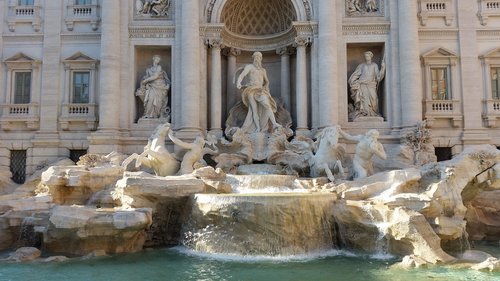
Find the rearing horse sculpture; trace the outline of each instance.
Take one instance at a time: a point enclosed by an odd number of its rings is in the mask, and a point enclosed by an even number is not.
[[[341,161],[343,152],[342,148],[338,146],[338,140],[340,136],[340,127],[336,126],[332,127],[328,127],[324,129],[316,135],[316,142],[314,143],[315,153],[309,158],[310,172],[310,177],[316,177],[327,176],[329,180],[333,182],[335,179],[334,174],[343,177],[344,175],[344,170]]]
[[[165,139],[171,129],[171,124],[167,122],[168,123],[161,124],[155,129],[143,151],[140,155],[136,153],[133,154],[123,161],[122,166],[124,168],[130,164],[134,160],[136,160],[136,169],[142,165],[154,170],[155,174],[158,176],[169,176],[174,175],[179,171],[180,163],[173,154],[168,151],[165,145]]]

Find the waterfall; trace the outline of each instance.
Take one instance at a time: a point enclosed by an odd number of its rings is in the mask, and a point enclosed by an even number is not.
[[[36,226],[40,219],[33,217],[25,217],[20,225],[19,230],[18,238],[16,242],[16,248],[27,247],[40,247],[42,240],[41,233],[36,231]]]
[[[335,236],[333,217],[333,205],[337,196],[330,194],[306,194],[276,193],[274,194],[231,194],[227,195],[199,194],[192,197],[190,202],[191,210],[189,217],[183,228],[183,244],[192,249],[204,253],[211,253],[250,256],[262,255],[267,256],[283,256],[304,255],[331,250],[334,246]]]

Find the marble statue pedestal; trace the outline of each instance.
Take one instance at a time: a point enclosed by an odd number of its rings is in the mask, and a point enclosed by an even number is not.
[[[252,158],[257,161],[262,161],[267,159],[268,155],[268,142],[270,134],[261,132],[256,132],[258,133],[251,133],[247,135],[252,145],[253,155],[252,153]]]
[[[145,118],[143,117],[139,119],[138,122],[139,127],[146,128],[156,128],[158,125],[170,122],[169,118]]]
[[[367,122],[374,123],[382,123],[384,122],[384,118],[383,117],[371,116],[362,116],[354,118],[353,122],[364,122],[369,123]]]

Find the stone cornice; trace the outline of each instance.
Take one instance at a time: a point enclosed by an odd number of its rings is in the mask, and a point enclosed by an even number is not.
[[[95,41],[99,42],[101,39],[101,34],[99,33],[73,33],[69,34],[61,34],[61,39],[64,41],[87,41],[85,42],[91,41]]]
[[[390,28],[390,23],[388,22],[384,22],[382,23],[377,23],[355,24],[344,24],[343,27],[343,34],[344,36],[355,35],[385,35],[389,34]]]
[[[500,29],[491,29],[489,30],[477,30],[477,35],[478,39],[491,39],[498,40],[499,37],[500,39]]]
[[[446,39],[450,39],[454,40],[458,39],[458,30],[456,29],[437,29],[433,30],[429,29],[423,29],[419,30],[419,38],[422,40],[427,40]]]
[[[28,42],[37,44],[38,43],[42,43],[43,41],[43,34],[29,34],[21,35],[15,34],[17,35],[3,35],[3,39],[4,43],[17,42]]]
[[[133,25],[135,26],[129,26],[129,38],[174,38],[175,36],[175,26],[137,26]]]

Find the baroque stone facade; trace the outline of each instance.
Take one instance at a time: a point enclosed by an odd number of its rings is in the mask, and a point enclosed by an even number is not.
[[[337,1],[309,0],[165,0],[159,1],[137,0],[38,0],[30,1],[0,0],[0,166],[15,172],[25,170],[27,174],[61,157],[75,158],[86,152],[106,154],[113,151],[129,154],[141,152],[153,130],[162,121],[158,118],[142,118],[149,108],[136,94],[155,56],[159,57],[157,65],[170,81],[167,97],[170,119],[177,137],[190,142],[200,133],[222,134],[231,108],[242,99],[234,81],[237,70],[252,62],[252,54],[257,51],[263,54],[263,66],[268,70],[270,95],[291,113],[294,132],[311,136],[325,127],[339,125],[350,134],[359,135],[370,129],[377,129],[389,155],[408,131],[424,119],[432,130],[432,145],[456,155],[468,145],[489,143],[500,146],[500,0],[422,0],[416,1],[379,0]],[[374,63],[380,66],[385,56],[385,77],[376,86],[380,118],[349,119],[349,107],[353,105],[348,79],[364,61],[363,53],[372,52]],[[356,144],[342,143],[348,153],[354,153]],[[22,180],[22,173],[14,176]]]

